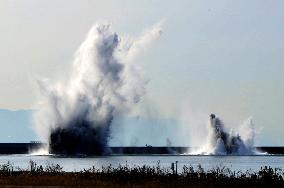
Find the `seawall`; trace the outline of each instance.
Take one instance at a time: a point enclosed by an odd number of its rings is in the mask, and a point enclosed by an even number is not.
[[[184,154],[192,148],[188,147],[155,147],[149,146],[147,147],[110,147],[112,154],[117,155],[132,155],[130,154],[137,155],[145,155],[150,154],[148,155],[158,154],[156,155],[163,154]],[[30,143],[0,143],[0,154],[27,154],[31,151],[35,150],[43,146],[47,145],[43,143],[32,142]],[[284,147],[272,147],[265,146],[261,147],[256,147],[256,149],[260,150],[260,151],[269,153],[270,154],[276,154],[280,155],[284,154]]]

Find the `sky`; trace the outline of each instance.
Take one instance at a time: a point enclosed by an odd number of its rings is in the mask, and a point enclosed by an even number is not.
[[[165,22],[162,36],[143,58],[139,62],[144,68],[145,77],[149,80],[147,87],[147,94],[137,108],[143,109],[146,114],[163,119],[187,119],[189,126],[195,122],[205,121],[212,112],[223,118],[225,122],[233,127],[237,126],[248,117],[252,117],[258,131],[257,143],[261,145],[284,145],[284,120],[283,116],[284,110],[284,22],[283,1],[245,0],[234,1],[230,0],[205,1],[193,0],[178,1],[162,0],[135,1],[131,0],[119,1],[111,1],[83,0],[79,1],[67,0],[56,1],[44,0],[27,0],[23,1],[9,0],[0,0],[0,9],[0,108],[11,113],[21,110],[32,111],[37,101],[37,89],[36,80],[40,78],[47,78],[55,80],[68,72],[76,50],[93,24],[99,21],[108,21],[112,23],[113,30],[122,35],[128,34],[137,36],[144,30],[161,21]],[[3,120],[0,126],[0,132],[14,130],[10,127],[25,126],[31,135],[27,133],[26,139],[34,138],[30,128],[30,123],[8,122]]]

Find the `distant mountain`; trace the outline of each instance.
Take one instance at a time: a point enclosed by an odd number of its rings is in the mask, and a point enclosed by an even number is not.
[[[0,142],[13,142],[11,143],[18,142],[29,142],[32,140],[36,140],[38,139],[33,129],[32,124],[32,115],[33,111],[31,110],[15,110],[15,111],[4,109],[0,109]]]
[[[115,120],[111,128],[111,133],[109,143],[112,146],[146,146],[144,145],[161,146],[169,145],[178,146],[187,146],[188,144],[182,135],[184,135],[184,131],[182,126],[174,119],[157,119],[141,117],[123,117]],[[0,143],[6,142],[11,143],[36,141],[39,140],[33,128],[32,121],[32,116],[33,110],[18,110],[14,111],[5,109],[0,109]]]
[[[111,127],[111,133],[109,145],[112,146],[144,146],[148,145],[155,146],[188,146],[189,142],[186,136],[187,131],[183,125],[175,119],[171,119],[155,117],[156,118],[138,117],[125,117],[118,119],[114,120],[113,124]]]

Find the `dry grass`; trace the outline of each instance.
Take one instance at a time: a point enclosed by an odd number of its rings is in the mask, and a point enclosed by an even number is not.
[[[72,187],[77,188],[82,187],[86,188],[91,187],[103,187],[101,188],[116,187],[118,188],[123,187],[147,188],[161,187],[220,187],[284,187],[283,175],[283,171],[277,168],[275,169],[268,167],[261,168],[258,172],[236,172],[224,167],[219,167],[206,171],[200,166],[195,170],[192,166],[184,166],[182,173],[176,174],[174,169],[160,167],[159,163],[155,166],[138,166],[130,168],[129,166],[120,166],[114,169],[112,166],[104,167],[101,169],[97,169],[93,167],[79,172],[63,172],[61,166],[51,164],[44,167],[43,166],[39,166],[31,160],[29,169],[16,169],[9,163],[0,166],[0,187],[20,187],[25,188],[46,187],[59,188]]]

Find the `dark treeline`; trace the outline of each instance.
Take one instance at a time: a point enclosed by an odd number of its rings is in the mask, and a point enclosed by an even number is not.
[[[127,165],[120,165],[114,168],[111,165],[98,169],[94,167],[77,172],[64,172],[62,167],[59,165],[49,164],[45,166],[37,165],[34,161],[30,161],[29,167],[26,169],[22,169],[15,167],[8,162],[8,163],[0,165],[0,187],[55,187],[53,188],[60,187],[241,187],[284,187],[283,177],[284,173],[282,169],[278,168],[264,167],[257,172],[248,171],[244,172],[238,171],[233,171],[225,167],[217,167],[205,171],[200,165],[195,169],[191,166],[184,166],[180,173],[177,172],[175,165],[170,168],[161,167],[159,161],[156,166],[137,166],[131,167]]]

